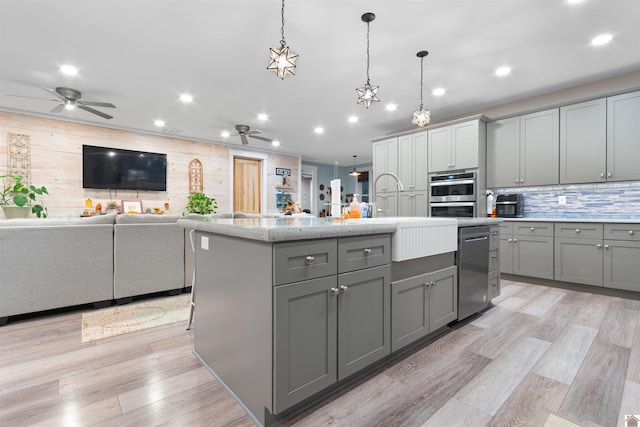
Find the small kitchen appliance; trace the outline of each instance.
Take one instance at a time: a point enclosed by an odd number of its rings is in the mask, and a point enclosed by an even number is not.
[[[511,218],[522,217],[524,208],[524,198],[522,194],[499,194],[496,198],[496,217]]]

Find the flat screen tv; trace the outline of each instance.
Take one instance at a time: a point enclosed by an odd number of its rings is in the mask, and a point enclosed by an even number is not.
[[[166,191],[166,174],[167,158],[166,154],[162,154],[111,148],[83,145],[83,188],[115,189],[161,191]]]

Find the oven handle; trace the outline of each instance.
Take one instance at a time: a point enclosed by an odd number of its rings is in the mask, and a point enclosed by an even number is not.
[[[432,202],[430,207],[459,207],[474,206],[476,202],[454,202],[436,203]]]
[[[475,184],[475,180],[471,179],[467,179],[463,180],[457,180],[437,181],[433,181],[429,184],[432,186],[444,186],[448,185],[467,184]]]

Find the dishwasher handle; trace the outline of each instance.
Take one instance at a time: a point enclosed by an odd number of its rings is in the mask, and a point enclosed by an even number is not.
[[[488,239],[488,237],[487,235],[483,235],[485,236],[475,237],[465,238],[464,241],[465,243],[470,242],[486,240]]]

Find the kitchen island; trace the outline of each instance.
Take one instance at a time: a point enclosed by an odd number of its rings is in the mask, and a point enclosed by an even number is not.
[[[343,385],[375,366],[394,352],[438,331],[457,319],[457,270],[455,263],[458,221],[450,218],[409,218],[333,221],[329,218],[286,217],[282,218],[209,219],[185,219],[178,222],[186,228],[195,229],[196,270],[195,281],[195,352],[202,362],[239,401],[258,424],[269,425]]]

